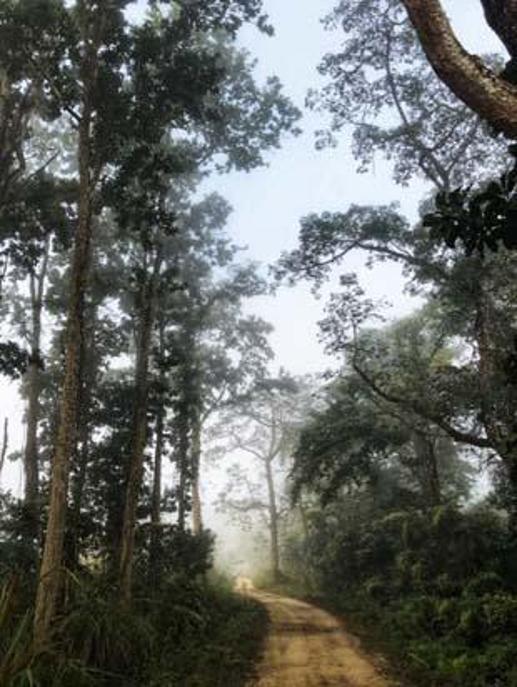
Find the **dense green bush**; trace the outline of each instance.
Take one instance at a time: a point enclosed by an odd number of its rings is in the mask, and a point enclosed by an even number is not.
[[[493,510],[479,507],[464,511],[452,506],[444,506],[430,510],[414,510],[377,513],[375,517],[354,519],[345,508],[341,513],[336,505],[329,509],[315,512],[309,537],[304,542],[292,542],[289,560],[309,567],[323,603],[344,614],[368,637],[373,637],[399,664],[411,683],[434,687],[517,687],[517,581],[513,572],[516,565],[516,548],[503,520]],[[299,567],[291,571],[300,579]]]

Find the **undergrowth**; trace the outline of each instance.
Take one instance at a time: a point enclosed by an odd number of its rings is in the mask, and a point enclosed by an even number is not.
[[[30,641],[31,623],[30,610],[23,609],[23,601],[17,597],[15,579],[6,580],[0,589],[0,686],[5,687],[220,687],[239,687],[246,683],[259,656],[267,627],[267,614],[256,602],[233,594],[227,581],[221,578],[207,580],[180,576],[169,578],[157,592],[137,598],[130,612],[118,604],[113,590],[94,579],[77,579],[74,599],[66,614],[56,625],[52,641],[44,652],[33,655]]]
[[[402,683],[417,687],[517,687],[517,549],[504,524],[490,511],[480,509],[463,512],[453,508],[441,507],[432,512],[392,513],[354,528],[337,528],[325,539],[315,530],[313,539],[304,543],[304,548],[293,552],[304,565],[293,566],[291,577],[278,584],[267,584],[269,589],[309,600],[344,618],[347,627],[360,636],[366,645],[387,657]]]

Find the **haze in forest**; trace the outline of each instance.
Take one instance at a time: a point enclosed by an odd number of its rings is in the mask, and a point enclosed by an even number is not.
[[[512,687],[517,684],[517,96],[517,6],[504,0],[210,0],[0,0],[0,593],[0,687],[285,687],[298,684],[355,686]]]
[[[281,149],[270,154],[268,167],[247,173],[238,172],[206,181],[206,190],[217,190],[228,200],[233,210],[228,223],[228,232],[239,245],[245,247],[247,256],[261,264],[264,271],[285,250],[293,248],[296,242],[300,217],[310,212],[342,209],[350,203],[399,203],[404,212],[414,218],[419,203],[429,188],[420,181],[414,179],[403,193],[392,181],[389,164],[379,156],[372,171],[358,175],[356,162],[348,149],[346,131],[337,149],[315,150],[315,131],[325,125],[325,119],[320,114],[304,111],[301,124],[302,136],[284,142]],[[275,37],[262,37],[253,29],[242,29],[239,43],[257,59],[256,73],[261,80],[277,73],[294,103],[303,108],[307,91],[323,83],[315,68],[330,45],[339,43],[339,38],[325,31],[320,21],[334,6],[332,0],[309,2],[267,0],[264,6],[275,28]],[[254,299],[246,308],[264,318],[275,327],[271,337],[276,367],[284,367],[294,374],[323,372],[331,363],[318,341],[317,322],[322,318],[322,301],[313,300],[308,285],[300,284],[294,287],[281,289],[274,295]],[[364,267],[364,255],[352,255],[347,264],[350,271],[358,270],[367,291],[373,298],[386,298],[392,305],[392,318],[408,313],[415,307],[414,301],[403,292],[403,284],[398,266],[384,265],[371,272]],[[464,14],[463,0],[449,0],[446,4],[458,31],[468,48],[474,51],[489,52],[500,50],[500,44],[494,34],[480,25],[481,11],[477,6],[469,6],[468,16]],[[16,386],[1,378],[0,383],[4,412],[10,422],[10,450],[21,450],[24,434],[21,420],[24,406],[17,393]],[[1,478],[3,486],[21,492],[23,478],[20,465],[7,465]],[[128,12],[134,21],[140,20],[145,2],[141,0]]]

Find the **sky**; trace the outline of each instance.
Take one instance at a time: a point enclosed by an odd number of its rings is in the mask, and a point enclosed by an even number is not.
[[[280,77],[286,92],[304,113],[302,123],[303,135],[295,139],[286,138],[281,149],[270,156],[270,165],[249,174],[235,173],[210,182],[210,186],[227,198],[234,208],[228,229],[237,242],[249,246],[249,255],[266,264],[277,260],[282,251],[296,248],[300,217],[313,212],[343,211],[351,204],[386,204],[395,201],[409,217],[415,217],[418,205],[428,187],[417,181],[404,190],[392,182],[389,165],[379,158],[371,172],[359,175],[349,147],[349,132],[344,134],[338,148],[316,151],[314,132],[326,124],[322,115],[304,110],[305,97],[309,88],[318,88],[324,83],[316,68],[325,52],[339,45],[340,34],[325,32],[320,20],[336,5],[335,0],[265,0],[265,8],[275,28],[274,38],[262,36],[252,28],[246,29],[241,38],[242,43],[259,61],[257,73],[261,78],[274,74]],[[307,285],[300,284],[296,288],[280,290],[274,298],[260,299],[250,307],[275,326],[272,341],[278,363],[296,374],[320,371],[330,364],[318,341],[318,323],[325,300],[315,301]],[[402,316],[419,305],[403,293],[403,283],[399,268],[392,265],[376,266],[373,271],[365,268],[363,255],[354,255],[348,260],[342,271],[357,271],[369,296],[375,299],[387,298],[393,305],[391,316]],[[490,52],[498,49],[497,40],[489,30],[479,31],[483,24],[479,4],[470,0],[451,0],[445,3],[455,26],[466,47],[474,52]]]
[[[206,181],[206,192],[218,191],[234,206],[227,230],[235,242],[248,247],[247,256],[265,266],[277,260],[281,252],[296,247],[300,217],[313,212],[345,210],[351,204],[383,204],[397,201],[408,216],[413,217],[426,188],[420,181],[403,190],[392,182],[388,165],[379,158],[370,173],[359,175],[349,149],[349,134],[345,133],[338,148],[316,151],[313,132],[325,125],[321,115],[304,111],[301,137],[284,139],[282,148],[268,156],[269,166],[247,173],[233,173]],[[242,32],[240,42],[258,61],[257,78],[262,79],[269,75],[277,75],[284,84],[285,91],[302,111],[307,90],[323,85],[316,68],[323,55],[338,44],[338,37],[325,31],[319,20],[334,6],[336,0],[264,0],[264,6],[275,28],[275,37],[266,37],[249,27]],[[247,306],[250,311],[263,317],[275,326],[272,342],[276,355],[275,366],[282,366],[294,374],[314,373],[325,369],[330,364],[319,343],[317,322],[322,316],[324,300],[315,300],[306,284],[300,284],[295,287],[280,289],[274,297],[256,299]],[[343,271],[357,271],[362,285],[370,297],[388,299],[393,305],[391,316],[401,316],[411,311],[417,304],[403,293],[403,281],[397,267],[387,265],[368,270],[361,255],[350,257]],[[447,0],[445,4],[455,27],[466,48],[474,52],[490,52],[500,49],[496,39],[483,24],[479,4],[470,0]],[[7,415],[10,421],[10,451],[20,450],[23,444],[22,405],[14,386],[0,380],[0,420]],[[22,483],[21,466],[19,461],[4,468],[0,484],[20,494]],[[140,1],[134,9],[136,17],[145,3]]]

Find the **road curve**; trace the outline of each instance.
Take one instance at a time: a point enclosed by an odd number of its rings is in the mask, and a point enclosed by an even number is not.
[[[347,633],[334,617],[322,610],[301,601],[255,590],[246,592],[264,605],[269,613],[271,624],[263,658],[258,668],[257,676],[248,687],[393,687],[393,683],[389,682],[360,650],[358,640]]]

